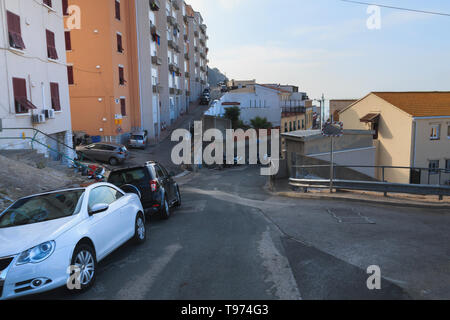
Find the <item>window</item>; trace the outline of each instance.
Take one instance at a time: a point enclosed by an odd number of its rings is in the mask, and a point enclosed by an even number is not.
[[[65,41],[66,49],[67,51],[71,51],[72,50],[71,41],[71,35],[70,31],[65,31]]]
[[[56,111],[61,111],[60,97],[59,92],[59,84],[57,83],[50,83],[51,94],[51,98],[52,108],[53,109]]]
[[[115,1],[115,17],[117,20],[121,20],[121,16],[120,1],[116,0]]]
[[[447,159],[446,162],[446,167],[445,165],[446,173],[450,173],[450,159]]]
[[[447,136],[450,140],[450,125],[449,123],[447,132]]]
[[[439,169],[438,171],[440,164],[440,161],[438,160],[430,160],[429,163],[430,174],[437,174],[439,173]]]
[[[122,194],[116,190],[110,187],[104,186],[93,189],[90,193],[88,203],[88,207],[91,208],[96,205],[99,204],[105,204],[109,205],[113,203],[123,196],[122,195]]]
[[[74,77],[73,66],[67,66],[68,78],[68,83],[69,85],[73,85],[74,83]]]
[[[440,138],[440,125],[432,125],[431,127],[431,131],[430,140],[439,140]]]
[[[285,124],[285,132],[288,132],[288,125],[286,121]]]
[[[123,50],[122,35],[118,34],[117,35],[117,50],[119,53],[123,53],[124,49]]]
[[[121,114],[122,116],[126,116],[127,115],[126,108],[126,100],[125,98],[121,98],[120,100],[121,110]]]
[[[62,0],[62,6],[63,14],[64,16],[68,15],[68,9],[69,5],[68,4],[68,0]]]
[[[52,7],[52,0],[43,0],[43,2],[46,6],[51,7]]]
[[[57,52],[55,44],[55,36],[53,32],[48,30],[46,30],[47,46],[48,59],[49,58],[55,60],[59,59],[58,58]]]
[[[32,109],[38,109],[30,102],[29,102],[27,98],[26,81],[25,79],[17,78],[13,78],[13,86],[14,98],[15,108],[16,114],[22,114],[27,113]]]
[[[17,15],[11,12],[7,11],[7,22],[8,26],[9,42],[10,47],[22,50],[25,49],[25,45],[22,38],[21,32],[21,28],[20,17]]]
[[[120,66],[119,67],[119,85],[125,85],[126,81],[124,77],[124,68]]]

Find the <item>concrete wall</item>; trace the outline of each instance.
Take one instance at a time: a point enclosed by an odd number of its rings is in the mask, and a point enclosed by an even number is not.
[[[50,10],[42,4],[36,1],[22,0],[0,0],[0,47],[6,48],[0,52],[0,116],[3,120],[3,128],[20,127],[33,127],[49,134],[59,134],[58,136],[64,138],[71,135],[71,124],[70,103],[65,52],[64,27],[62,16],[62,5],[60,1],[53,1],[53,10]],[[16,114],[15,110],[12,77],[26,78],[27,92],[27,97],[38,109],[25,114]],[[26,47],[23,51],[9,48],[9,44],[6,14],[7,10],[20,16],[22,37]],[[50,82],[55,82],[59,84],[61,111],[56,112],[56,119],[49,119],[43,124],[33,124],[31,120],[32,114],[42,114],[44,109],[51,109]],[[46,29],[54,32],[58,61],[49,60],[47,56]],[[29,148],[30,144],[23,140],[0,140],[0,149],[14,149]],[[0,137],[10,136],[19,137],[24,130],[12,132],[6,130],[0,133]],[[39,151],[48,154],[48,150],[44,147],[38,147]],[[33,136],[31,131],[25,132],[27,136]],[[44,143],[46,139],[41,137]]]

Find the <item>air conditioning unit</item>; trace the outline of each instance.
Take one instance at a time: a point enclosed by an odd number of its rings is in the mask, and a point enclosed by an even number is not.
[[[50,119],[55,119],[55,110],[53,109],[46,109],[48,110],[44,110],[44,112],[45,118]]]
[[[44,114],[36,114],[38,115],[33,115],[32,118],[32,122],[35,124],[39,124],[44,123],[46,122],[46,118]]]

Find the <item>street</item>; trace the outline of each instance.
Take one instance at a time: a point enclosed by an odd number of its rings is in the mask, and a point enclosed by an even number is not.
[[[449,216],[447,212],[395,207],[353,204],[351,208],[344,201],[317,201],[274,197],[265,190],[266,178],[259,176],[259,168],[243,166],[220,171],[206,169],[179,179],[183,200],[182,207],[174,211],[170,221],[153,219],[148,223],[149,233],[146,244],[138,247],[132,244],[125,245],[99,264],[97,282],[91,290],[81,295],[73,295],[61,289],[34,297],[40,299],[225,299],[421,299],[450,298],[449,254],[450,250]],[[368,290],[366,284],[368,277],[366,270],[369,265],[379,265],[382,277],[381,290]]]

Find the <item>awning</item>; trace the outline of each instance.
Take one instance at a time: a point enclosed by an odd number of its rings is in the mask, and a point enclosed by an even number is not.
[[[379,113],[370,113],[360,119],[360,122],[371,123],[375,123],[379,121],[380,115]]]

